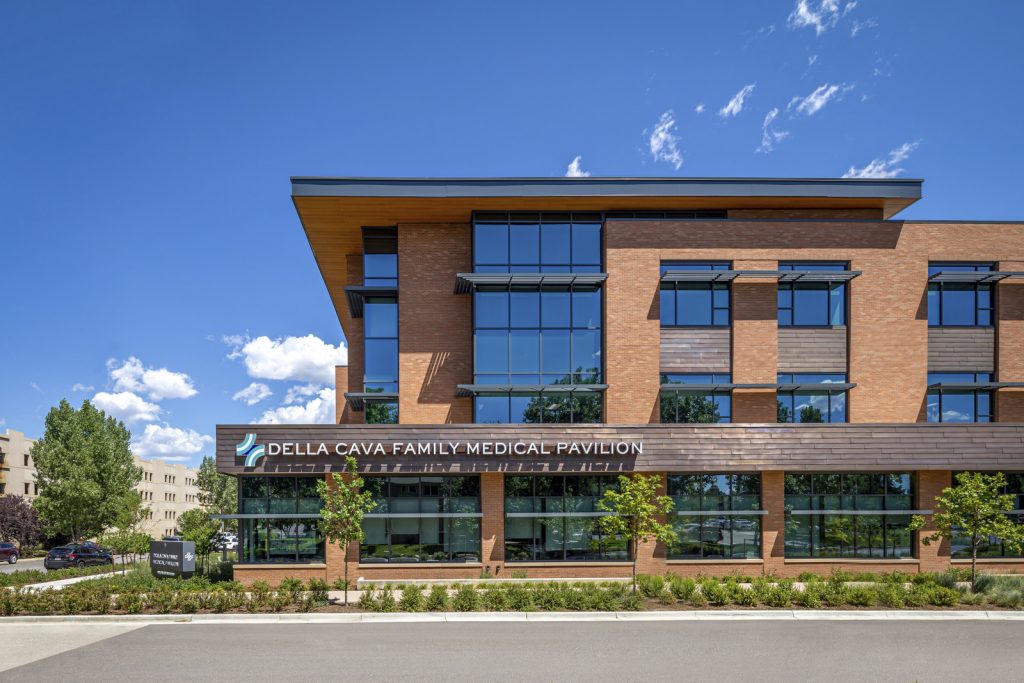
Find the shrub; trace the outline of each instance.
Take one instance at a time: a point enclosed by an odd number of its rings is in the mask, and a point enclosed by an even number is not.
[[[507,589],[508,609],[515,611],[530,611],[534,609],[533,593],[526,586],[519,584],[512,584]]]
[[[708,603],[715,606],[719,606],[727,604],[731,597],[729,588],[713,579],[706,579],[700,582],[700,591],[707,599]]]
[[[821,577],[813,572],[801,572],[797,578],[798,581],[804,583],[808,583],[821,581]]]
[[[305,586],[302,580],[294,577],[287,577],[282,579],[278,587],[278,592],[282,591],[287,592],[292,603],[298,604],[301,600]]]
[[[394,612],[398,610],[397,602],[394,596],[394,592],[389,588],[381,590],[376,603],[376,611],[387,613]]]
[[[174,594],[171,590],[163,589],[158,589],[150,592],[147,596],[147,603],[150,608],[154,609],[157,613],[164,614],[171,612],[174,601]],[[218,610],[214,607],[214,611],[225,611],[222,609]]]
[[[492,611],[504,611],[509,609],[509,603],[507,591],[499,586],[489,586],[483,593],[483,605],[485,610]]]
[[[934,586],[930,588],[929,597],[929,604],[936,606],[945,606],[949,607],[958,605],[960,601],[960,592],[954,589],[941,586]]]
[[[702,591],[694,590],[687,602],[693,607],[706,607],[708,604],[708,599]]]
[[[0,589],[0,615],[7,616],[11,616],[17,611],[18,593],[11,591]]]
[[[309,580],[307,586],[308,594],[308,598],[313,605],[324,605],[328,603],[329,599],[328,593],[330,588],[329,584],[325,580],[314,578]]]
[[[791,583],[781,582],[769,588],[766,592],[764,598],[764,604],[770,607],[777,608],[787,608],[791,606],[794,591]]]
[[[848,605],[864,607],[871,606],[876,603],[876,592],[874,589],[865,587],[856,587],[848,589],[847,599]]]
[[[696,583],[692,578],[686,577],[682,577],[675,575],[669,575],[668,580],[669,588],[676,599],[684,601],[688,600],[692,595],[696,588]]]
[[[552,584],[544,585],[542,584],[535,587],[534,599],[537,607],[542,610],[553,611],[564,610],[566,607],[566,600],[565,591],[560,588],[557,584]]]
[[[637,592],[629,591],[622,594],[618,601],[618,609],[625,611],[640,611],[643,606],[641,597]]]
[[[461,612],[467,612],[479,610],[481,601],[479,593],[474,586],[468,584],[464,584],[459,586],[452,601],[453,610]]]
[[[65,614],[77,614],[83,611],[83,602],[77,591],[70,590],[66,590],[61,593],[59,601],[61,612]]]
[[[361,592],[356,604],[358,608],[364,611],[378,611],[378,604],[372,588],[366,588]]]
[[[641,574],[637,576],[637,588],[641,595],[646,598],[654,598],[664,589],[665,581],[661,576]]]
[[[759,603],[758,593],[752,588],[747,588],[737,585],[732,591],[732,601],[738,605],[748,607],[756,607]]]
[[[406,612],[422,612],[425,608],[425,599],[423,589],[418,585],[413,584],[408,586],[403,589],[401,598],[398,603],[398,610]]]
[[[450,607],[450,603],[447,586],[435,584],[431,588],[426,601],[426,609],[430,611],[448,611]]]
[[[141,612],[145,606],[145,602],[141,594],[133,592],[127,592],[118,595],[115,604],[115,608],[130,614],[137,614]]]
[[[820,581],[806,583],[803,591],[793,591],[793,600],[796,604],[805,608],[812,609],[820,608],[825,600],[825,596],[828,590],[826,584]]]
[[[332,584],[332,589],[340,591],[345,591],[348,587],[348,582],[342,577],[337,577]]]
[[[510,578],[515,579],[523,579],[527,578],[527,572],[524,570],[513,570],[510,575]]]
[[[902,583],[894,583],[888,582],[877,588],[878,600],[883,606],[892,609],[899,609],[904,607],[906,603],[906,598],[908,591],[903,587]]]
[[[667,588],[663,588],[656,596],[659,603],[663,605],[673,605],[676,603],[676,599],[671,591]]]
[[[181,591],[174,594],[173,607],[173,611],[185,614],[198,612],[199,607],[199,602],[196,592]]]

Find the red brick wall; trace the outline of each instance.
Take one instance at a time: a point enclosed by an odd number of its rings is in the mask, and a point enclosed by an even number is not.
[[[504,475],[500,473],[481,473],[481,509],[483,515],[481,519],[481,554],[482,564],[494,574],[499,574],[504,563]]]
[[[943,571],[949,567],[951,550],[949,542],[945,540],[925,545],[923,539],[936,531],[930,523],[932,517],[926,516],[927,525],[917,534],[917,541],[916,554],[920,561],[920,571],[926,572]],[[917,475],[917,509],[934,509],[936,496],[952,484],[952,473],[948,471],[919,471]]]
[[[1024,282],[1016,279],[1003,281],[996,286],[997,328],[997,377],[999,381],[1012,382],[1024,382]],[[1002,422],[1024,422],[1024,388],[1006,388],[998,391],[996,395],[996,418]],[[1014,272],[1024,272],[1024,261],[1004,261],[999,262],[999,270]]]
[[[761,517],[762,537],[762,557],[764,561],[764,572],[768,574],[783,575],[785,568],[784,556],[785,530],[784,473],[780,471],[764,471],[762,475],[762,507],[767,513]]]

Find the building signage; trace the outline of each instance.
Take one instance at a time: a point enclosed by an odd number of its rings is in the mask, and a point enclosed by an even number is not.
[[[195,543],[190,541],[150,541],[149,562],[152,574],[159,578],[189,578],[193,576],[195,569]]]

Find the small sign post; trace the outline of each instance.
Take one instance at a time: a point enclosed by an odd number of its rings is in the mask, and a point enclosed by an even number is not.
[[[152,574],[158,578],[191,578],[195,571],[195,543],[190,541],[150,541],[149,561]]]

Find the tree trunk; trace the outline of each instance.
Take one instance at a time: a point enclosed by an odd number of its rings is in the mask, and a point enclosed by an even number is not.
[[[971,589],[973,595],[976,591],[976,569],[977,555],[978,537],[976,532],[972,536],[972,558],[971,581]]]
[[[347,548],[345,548],[345,553],[343,553],[344,573],[344,599],[343,603],[347,608],[348,602],[348,571],[347,552]]]
[[[634,594],[637,589],[637,555],[638,545],[635,538],[630,540],[632,557],[632,587]]]

